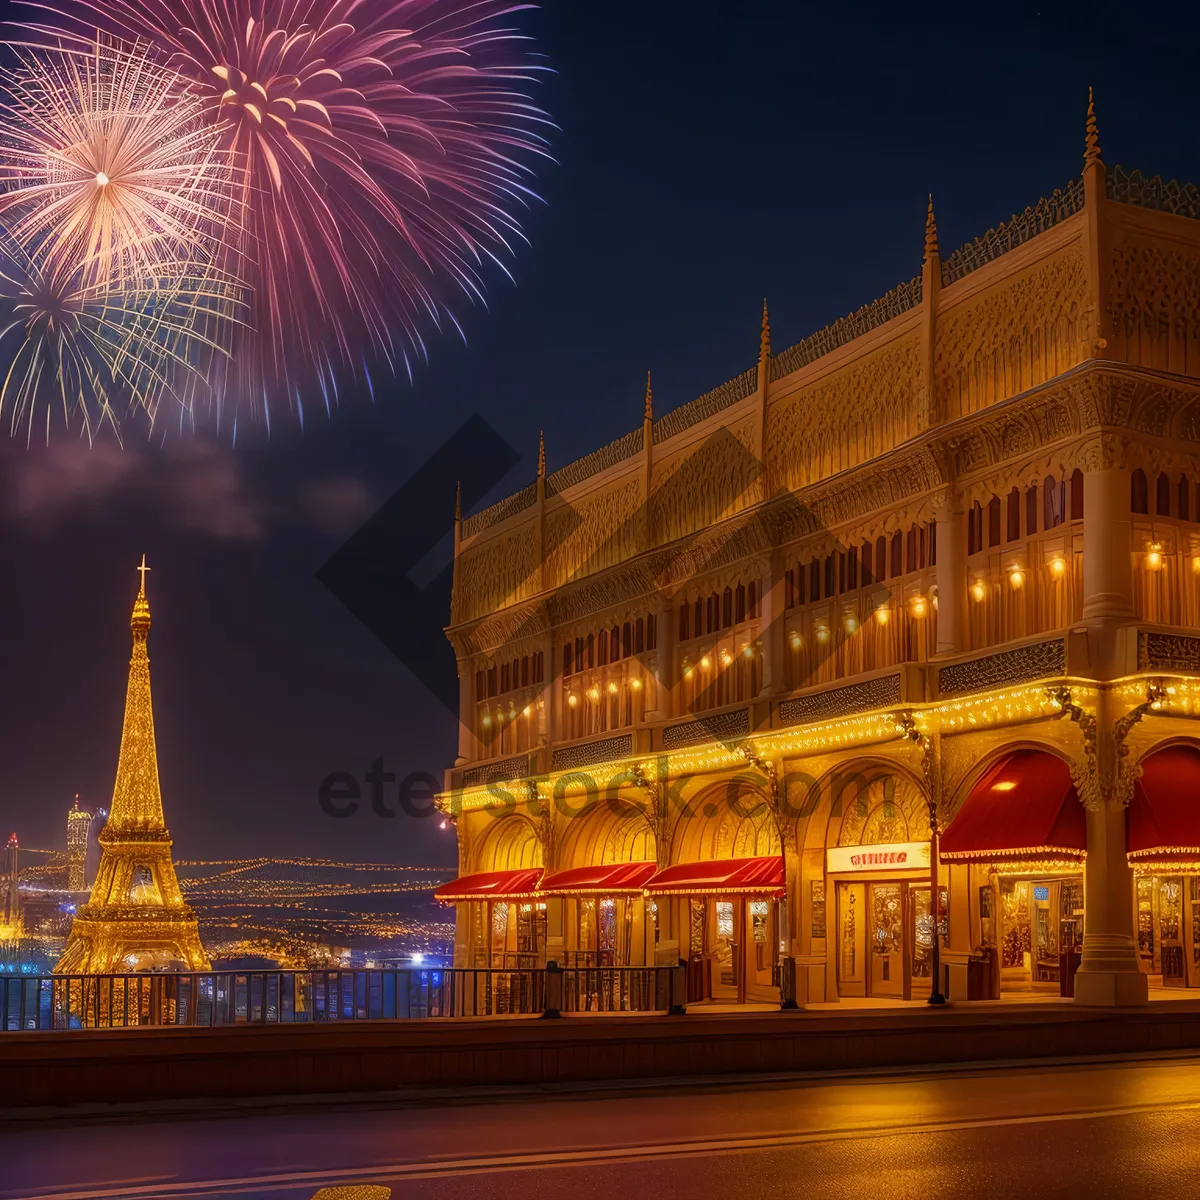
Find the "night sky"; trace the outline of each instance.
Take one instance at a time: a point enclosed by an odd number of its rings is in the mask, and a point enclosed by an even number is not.
[[[1067,181],[1081,168],[1087,84],[1094,84],[1104,160],[1183,179],[1199,179],[1193,30],[1161,12],[1134,19],[1130,5],[938,6],[655,0],[635,7],[553,0],[524,22],[557,72],[538,97],[561,127],[527,227],[531,243],[512,265],[517,287],[493,274],[489,310],[459,310],[468,343],[438,337],[415,383],[376,385],[376,403],[346,395],[331,420],[310,416],[305,434],[277,420],[270,439],[243,424],[234,450],[226,430],[155,444],[83,446],[60,433],[49,445],[0,442],[0,823],[25,845],[61,849],[71,796],[90,806],[109,802],[120,732],[137,561],[146,552],[154,624],[150,643],[160,766],[167,817],[179,859],[295,855],[452,865],[455,839],[430,820],[326,817],[317,804],[318,783],[333,770],[361,775],[378,755],[392,771],[441,773],[454,757],[455,721],[314,577],[319,566],[474,412],[526,455],[492,497],[518,489],[534,477],[538,429],[544,427],[550,471],[636,427],[649,368],[659,415],[729,379],[756,360],[761,299],[768,296],[777,351],[919,272],[927,193],[933,192],[943,255]]]

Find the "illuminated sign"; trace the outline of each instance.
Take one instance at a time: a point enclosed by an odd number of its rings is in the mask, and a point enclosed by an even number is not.
[[[928,872],[930,867],[930,847],[928,842],[916,842],[850,847],[836,847],[827,850],[827,872],[833,874],[878,871],[913,871]]]

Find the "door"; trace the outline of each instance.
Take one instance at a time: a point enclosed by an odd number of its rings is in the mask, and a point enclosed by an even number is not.
[[[837,914],[837,971],[839,995],[849,997],[866,996],[866,935],[868,920],[865,884],[839,882],[836,886]]]
[[[904,886],[898,883],[894,884],[873,883],[869,885],[870,926],[869,956],[870,960],[869,995],[903,998],[905,989],[904,902]]]
[[[713,901],[714,937],[712,941],[712,994],[715,999],[735,1000],[739,999],[737,915],[737,905],[735,901],[718,899]]]
[[[911,900],[908,939],[911,950],[911,980],[927,980],[932,986],[933,952],[933,915],[930,909],[930,887],[914,885],[909,890]],[[940,905],[938,924],[942,942],[942,950],[948,948],[948,889],[939,885]]]
[[[1159,918],[1159,945],[1162,974],[1164,987],[1187,987],[1183,932],[1183,878],[1179,876],[1159,877],[1158,884]]]

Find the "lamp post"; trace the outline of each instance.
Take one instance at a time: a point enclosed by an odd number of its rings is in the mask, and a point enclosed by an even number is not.
[[[936,796],[930,788],[928,800],[930,828],[930,849],[931,861],[930,872],[931,894],[930,906],[932,923],[931,993],[928,1000],[929,1005],[944,1005],[947,1001],[940,988],[941,977],[940,954],[940,900],[938,862],[939,829]]]

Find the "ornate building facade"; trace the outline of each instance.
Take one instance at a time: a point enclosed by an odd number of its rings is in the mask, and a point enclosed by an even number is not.
[[[1083,176],[943,259],[930,203],[920,275],[799,344],[773,354],[765,308],[758,365],[707,395],[655,419],[649,389],[642,427],[592,455],[536,481],[499,505],[457,521],[451,638],[461,671],[460,747],[441,804],[457,823],[461,878],[438,893],[456,908],[459,964],[688,962],[690,1000],[779,997],[802,1004],[863,995],[981,997],[1046,988],[1095,1004],[1142,1003],[1154,984],[1200,986],[1200,359],[1200,192],[1103,164],[1090,103]]]
[[[208,971],[210,965],[199,937],[196,915],[183,902],[171,855],[172,843],[165,824],[157,761],[147,644],[151,621],[145,590],[145,561],[143,557],[141,581],[131,617],[133,645],[122,734],[113,798],[107,821],[98,838],[102,856],[87,903],[77,910],[64,951],[55,969],[58,974],[91,975],[171,968]]]

